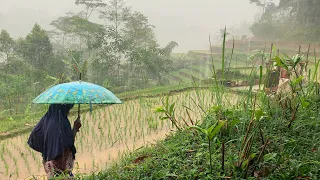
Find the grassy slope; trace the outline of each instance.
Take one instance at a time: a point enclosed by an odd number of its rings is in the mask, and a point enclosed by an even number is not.
[[[181,83],[180,85],[178,84],[179,85],[162,86],[158,86],[156,87],[139,90],[127,92],[119,94],[116,95],[121,99],[134,96],[147,96],[152,95],[165,94],[170,92],[171,91],[180,89],[188,87],[191,87],[192,85],[188,83]]]
[[[196,79],[204,79],[206,78],[204,74],[201,72],[194,71],[193,69],[183,69],[179,71],[181,72],[188,75],[189,79],[192,80],[192,76]]]
[[[192,64],[195,63],[199,63],[196,65],[191,65],[189,68],[171,72],[169,74],[171,75],[171,79],[170,83],[173,84],[178,84],[182,82],[188,82],[192,81],[191,75],[197,78],[195,79],[199,79],[203,80],[208,78],[212,76],[211,64],[212,62],[211,58],[207,58],[206,60],[202,60],[201,59],[202,63],[197,62],[200,58],[201,56],[206,55],[210,55],[211,53],[205,50],[201,51],[202,50],[195,50],[188,53],[191,59],[193,59]],[[235,51],[233,55],[233,59],[231,63],[230,67],[245,67],[246,65],[246,54],[239,52]],[[221,60],[221,55],[219,54],[214,54],[213,57],[215,67],[216,71],[217,69],[221,69],[222,65]],[[230,54],[231,53],[227,54],[226,60],[227,64],[230,62]],[[175,58],[181,54],[174,54],[173,57],[176,57]],[[197,72],[199,72],[200,70],[201,74]],[[229,67],[229,65],[226,66]]]
[[[236,117],[239,121],[236,126],[229,125],[229,127],[213,141],[212,156],[213,154],[213,174],[210,173],[207,148],[208,146],[204,136],[197,132],[188,130],[172,134],[162,141],[160,141],[154,145],[140,149],[128,155],[115,165],[103,172],[83,177],[83,179],[191,179],[219,179],[222,177],[231,177],[234,179],[240,179],[246,176],[254,178],[261,177],[268,179],[320,179],[320,134],[319,109],[317,103],[312,103],[310,107],[310,111],[300,110],[292,128],[287,129],[288,120],[281,118],[282,112],[275,105],[270,111],[271,116],[263,119],[258,123],[261,128],[261,133],[253,134],[252,148],[249,154],[249,158],[251,163],[247,172],[245,164],[238,168],[236,165],[239,159],[239,150],[241,149],[250,119],[250,112],[246,113],[244,109],[233,109],[232,116]],[[225,141],[225,173],[222,173],[221,166],[221,142]],[[208,115],[204,117],[204,124],[210,124],[215,121],[215,114]],[[267,139],[269,143],[263,153],[262,146]],[[261,161],[257,162],[258,157]],[[262,156],[258,156],[262,152]]]
[[[168,73],[173,77],[171,78],[172,80],[170,83],[174,85],[188,82],[189,80],[189,78],[187,78],[181,75],[180,72],[181,71],[176,71]]]

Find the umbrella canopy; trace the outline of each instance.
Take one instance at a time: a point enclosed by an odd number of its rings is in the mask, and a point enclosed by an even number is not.
[[[61,84],[52,87],[47,90],[34,99],[32,103],[43,104],[119,104],[123,102],[115,96],[112,92],[105,88],[98,85],[86,82],[80,81],[76,81],[78,82],[73,82]]]

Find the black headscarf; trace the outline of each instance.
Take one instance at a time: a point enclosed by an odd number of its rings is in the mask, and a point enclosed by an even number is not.
[[[71,148],[74,157],[76,150],[74,144],[74,134],[67,116],[70,110],[73,106],[72,104],[68,104],[64,105],[60,104],[52,104],[49,108],[48,112],[44,115],[40,121],[35,127],[31,133],[28,142],[29,146],[33,149],[37,151],[42,153],[43,159],[46,162],[54,159],[63,153],[65,148]]]

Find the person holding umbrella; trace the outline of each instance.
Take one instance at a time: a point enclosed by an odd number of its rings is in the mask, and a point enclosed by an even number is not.
[[[33,103],[40,104],[50,104],[49,110],[35,127],[32,132],[29,138],[28,143],[31,148],[42,153],[44,167],[49,179],[58,175],[66,173],[69,177],[73,176],[72,172],[76,151],[74,144],[75,137],[81,126],[80,117],[80,104],[90,104],[90,111],[92,111],[92,104],[120,104],[123,102],[107,89],[98,85],[81,81],[59,84],[48,89],[33,100]],[[74,104],[78,104],[78,117],[74,123],[73,129],[67,117],[70,110],[73,108]]]
[[[63,174],[71,177],[73,176],[72,172],[75,158],[76,150],[74,143],[75,137],[81,126],[80,115],[76,120],[72,129],[69,121],[67,116],[68,116],[70,109],[75,105],[71,104],[51,104],[46,114],[42,117],[40,121],[35,127],[31,133],[28,142],[29,146],[33,149],[41,153],[43,158],[43,163],[46,174],[47,172],[48,179],[50,179]]]

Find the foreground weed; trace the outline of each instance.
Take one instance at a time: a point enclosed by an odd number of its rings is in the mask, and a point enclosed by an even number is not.
[[[209,159],[210,163],[210,168],[211,174],[213,173],[212,168],[212,161],[211,146],[212,146],[211,144],[213,140],[219,132],[220,130],[224,125],[226,121],[220,121],[222,122],[218,122],[210,127],[206,129],[202,128],[198,126],[194,126],[190,127],[193,128],[204,134],[205,134],[206,138],[207,138],[208,146]]]

